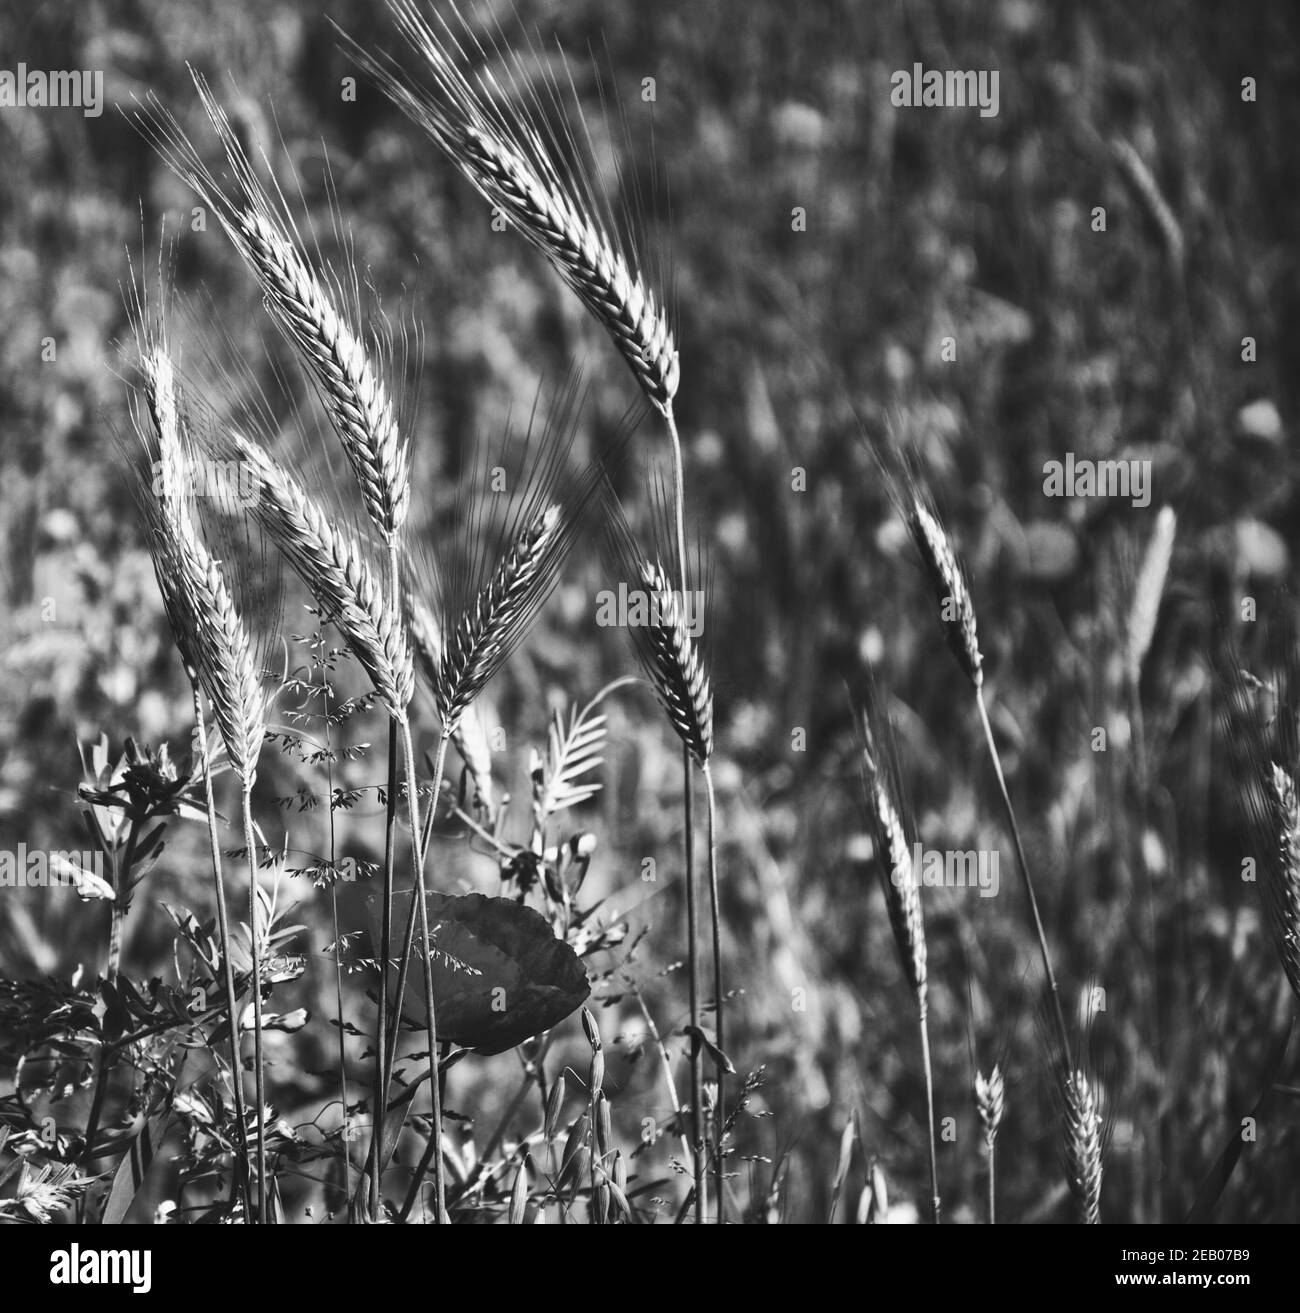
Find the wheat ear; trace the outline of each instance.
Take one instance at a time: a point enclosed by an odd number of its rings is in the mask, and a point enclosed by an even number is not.
[[[711,756],[713,744],[713,702],[709,681],[698,649],[686,626],[676,594],[660,561],[645,560],[640,563],[640,583],[649,596],[652,616],[657,615],[657,621],[633,631],[642,636],[638,644],[646,670],[658,699],[672,728],[698,765],[704,766]]]
[[[561,163],[560,143],[543,122],[538,94],[526,88],[522,60],[513,55],[512,97],[488,67],[470,75],[461,66],[469,56],[486,57],[487,53],[453,4],[453,19],[426,19],[412,0],[388,0],[400,31],[423,65],[429,80],[427,86],[387,56],[374,56],[343,33],[344,42],[385,93],[435,144],[491,205],[496,206],[523,237],[545,254],[557,272],[607,331],[649,400],[666,413],[678,388],[678,357],[668,319],[651,288],[639,273],[628,242],[618,240],[591,185]],[[575,154],[575,135],[565,132],[568,154]],[[551,86],[550,97],[558,108],[559,92]]]
[[[219,138],[235,183],[225,187],[206,165],[174,116],[151,97],[146,109],[134,115],[134,123],[167,164],[215,214],[262,289],[266,305],[315,384],[361,490],[368,515],[385,540],[397,536],[409,510],[409,445],[401,435],[389,393],[357,327],[358,312],[355,286],[349,297],[335,277],[318,273],[303,253],[297,231],[281,195],[273,197],[263,184],[205,79],[190,69],[202,104]]]
[[[286,470],[258,445],[239,434],[231,433],[228,441],[257,481],[258,493],[254,513],[280,551],[316,599],[325,618],[336,625],[393,716],[403,717],[414,688],[414,666],[400,611],[377,580],[359,540],[335,524],[323,509]]]
[[[1100,1198],[1102,1179],[1102,1119],[1092,1087],[1082,1070],[1063,1068],[1062,1113],[1062,1129],[1069,1187],[1075,1203],[1078,1221],[1085,1224],[1100,1223]]]
[[[428,584],[412,579],[403,590],[403,601],[411,644],[418,674],[422,677],[437,706],[444,646],[442,625]],[[490,811],[494,806],[491,751],[481,722],[476,714],[462,714],[450,737],[460,756],[473,784],[476,804]]]
[[[995,1159],[996,1139],[1005,1109],[1004,1079],[999,1066],[995,1063],[988,1077],[977,1071],[975,1078],[975,1103],[983,1132],[988,1159],[988,1220],[991,1225],[996,1222]]]
[[[182,404],[170,357],[162,346],[156,346],[141,359],[144,393],[157,441],[146,448],[153,458],[156,514],[145,508],[157,551],[158,578],[170,620],[188,667],[195,670],[207,694],[233,766],[242,779],[254,776],[265,734],[266,701],[254,659],[251,639],[238,611],[222,563],[208,552],[188,495],[190,476]]]
[[[563,526],[563,510],[557,503],[544,508],[522,528],[484,587],[448,634],[441,666],[437,701],[445,727],[457,727],[466,709],[504,661],[526,617],[535,612],[555,578],[551,565]]]
[[[928,1028],[928,961],[919,874],[915,869],[907,829],[900,809],[902,795],[893,736],[887,721],[877,712],[873,688],[865,712],[860,716],[861,760],[868,812],[876,839],[876,863],[899,959],[916,1003],[926,1090],[931,1186],[931,1221],[939,1225],[942,1206],[938,1181],[933,1080]]]

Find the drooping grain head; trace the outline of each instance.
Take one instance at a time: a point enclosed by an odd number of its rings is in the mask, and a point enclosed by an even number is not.
[[[471,702],[494,675],[518,641],[554,585],[565,538],[563,509],[554,503],[540,512],[522,529],[470,607],[455,626],[446,641],[437,695],[440,714],[448,731],[457,727]]]
[[[907,521],[939,606],[946,641],[966,676],[977,689],[982,683],[982,658],[977,636],[975,611],[967,582],[948,534],[938,518],[919,496],[913,496]]]
[[[650,515],[651,547],[643,548],[632,528],[623,504],[607,480],[600,493],[604,516],[602,548],[610,575],[619,580],[619,594],[628,598],[627,612],[618,622],[625,625],[639,663],[674,731],[694,760],[703,767],[713,754],[713,699],[707,660],[709,588],[702,588],[690,596],[682,596],[674,582],[681,574],[665,565],[665,559],[675,562],[676,545],[669,506],[662,485],[652,482]],[[707,570],[697,558],[695,574],[707,580]]]
[[[433,591],[409,578],[403,597],[410,642],[418,673],[423,679],[433,702],[437,705],[444,654],[443,629],[433,598]],[[483,723],[471,706],[462,716],[451,734],[451,740],[462,760],[473,784],[476,805],[491,812],[495,805],[491,753]]]
[[[666,312],[637,263],[632,236],[619,234],[609,203],[591,177],[590,161],[581,160],[586,127],[553,129],[541,119],[543,103],[557,111],[564,97],[553,78],[538,89],[531,85],[521,56],[510,56],[503,87],[489,66],[474,72],[463,66],[472,58],[488,63],[500,39],[489,34],[487,50],[457,11],[428,21],[412,0],[389,0],[400,30],[423,67],[415,76],[386,56],[376,56],[344,34],[344,42],[389,98],[424,131],[473,186],[532,244],[544,253],[562,279],[604,327],[650,401],[665,414],[670,409],[679,383],[679,360]]]
[[[869,705],[859,718],[862,743],[860,754],[868,817],[876,839],[876,864],[895,942],[904,974],[917,999],[922,1019],[926,1016],[928,959],[920,890],[920,873],[914,869],[912,848],[900,810],[897,758],[889,725],[876,709],[873,689]]]
[[[700,651],[686,624],[676,594],[660,561],[642,561],[639,580],[649,596],[650,622],[634,631],[636,646],[658,698],[675,732],[698,764],[705,765],[711,756],[713,745],[713,703],[710,685]]]
[[[467,710],[527,636],[557,584],[568,557],[587,525],[599,482],[599,465],[578,466],[571,458],[585,396],[580,374],[574,373],[544,405],[540,391],[523,437],[505,433],[501,447],[484,448],[482,465],[460,480],[455,493],[455,533],[439,544],[438,585],[429,592],[443,636],[442,656],[437,676],[437,704],[446,734],[461,726]],[[613,450],[621,450],[631,430],[626,423],[613,431]]]
[[[153,98],[133,117],[137,127],[176,175],[213,211],[261,287],[265,303],[315,385],[359,485],[368,514],[381,535],[390,540],[401,530],[409,507],[409,446],[401,435],[381,369],[364,342],[344,286],[357,286],[356,271],[349,266],[347,280],[318,273],[300,247],[296,228],[282,202],[267,191],[204,77],[192,74],[202,103],[222,145],[235,182],[229,186],[208,168],[176,119]]]
[[[321,281],[283,230],[265,213],[249,207],[240,214],[240,225],[251,257],[249,262],[261,282],[267,302],[315,380],[358,484],[372,522],[387,539],[396,535],[405,523],[410,499],[408,446],[400,436],[391,401],[362,341],[341,315]]]
[[[387,597],[358,538],[337,525],[295,479],[256,444],[236,432],[227,435],[230,448],[254,475],[258,490],[255,512],[267,533],[319,603],[323,618],[335,624],[393,715],[404,717],[414,691],[414,665],[399,601]]]
[[[185,407],[171,358],[162,342],[143,343],[140,363],[146,407],[153,423],[151,433],[139,422],[137,429],[149,468],[137,471],[135,494],[148,528],[148,544],[173,635],[191,678],[196,678],[208,698],[231,763],[245,787],[251,787],[265,735],[267,700],[254,658],[253,643],[237,607],[224,564],[208,550],[193,505]]]
[[[924,1011],[927,991],[927,951],[919,884],[919,873],[915,871],[908,840],[899,816],[882,782],[877,777],[869,786],[869,795],[878,843],[878,868],[894,937],[904,972]]]

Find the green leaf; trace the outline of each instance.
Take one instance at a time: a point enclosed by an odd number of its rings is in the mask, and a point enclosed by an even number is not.
[[[574,951],[554,935],[548,922],[537,912],[513,900],[475,894],[456,896],[428,893],[428,909],[432,947],[432,975],[439,1039],[455,1042],[488,1055],[503,1052],[548,1029],[572,1014],[591,993],[587,977]],[[412,973],[407,1001],[411,1016],[420,1028],[426,1023],[422,974],[418,968]],[[409,890],[394,899],[403,906],[402,921]],[[378,911],[378,896],[370,897],[372,915]],[[379,940],[376,915],[373,937]]]

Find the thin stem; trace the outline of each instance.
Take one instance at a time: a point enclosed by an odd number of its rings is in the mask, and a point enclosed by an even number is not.
[[[684,519],[684,469],[681,442],[671,404],[666,411],[665,416],[672,448],[673,486],[673,503],[676,541],[683,605],[687,594],[688,576]]]
[[[432,1114],[431,1140],[435,1193],[435,1223],[445,1221],[445,1187],[442,1148],[442,1105],[438,1063],[436,1015],[432,976],[432,941],[430,936],[424,875],[415,758],[409,720],[404,716],[401,722],[405,758],[412,847],[416,858],[416,890],[421,934],[429,1051]],[[448,734],[440,739],[431,808],[435,808],[445,762]],[[393,1052],[395,1056],[403,1000],[400,991],[396,999],[393,1034]],[[409,957],[409,949],[402,959],[404,964]]]
[[[418,911],[413,897],[403,937],[403,949],[399,960],[396,990],[397,1003],[390,1027],[387,1062],[390,1072],[394,1063],[397,1042],[400,1031],[402,1010],[408,978]],[[422,875],[432,834],[445,763],[445,756],[450,734],[444,732],[436,756],[434,770],[434,785],[429,812],[425,815],[418,853],[417,871]]]
[[[119,866],[115,849],[113,854],[114,874],[114,897],[110,935],[110,945],[107,977],[111,982],[117,976],[121,942],[121,923],[118,906],[119,892],[128,882],[138,836],[139,822],[132,818],[124,856]],[[96,1051],[95,1085],[84,1138],[86,1161],[90,1161],[111,1073],[104,1062],[105,1046]]]
[[[689,749],[683,748],[684,845],[689,976],[689,999],[691,1026],[699,1028],[697,920],[693,854],[692,760]],[[692,1117],[692,1153],[695,1200],[694,1220],[697,1225],[704,1222],[707,1205],[707,1185],[703,1171],[704,1136],[702,1120],[702,1069],[699,1039],[692,1035],[690,1055]],[[681,442],[673,408],[670,403],[664,412],[672,449],[674,522],[682,603],[688,595],[689,580],[684,521],[684,468]]]
[[[590,1195],[588,1221],[592,1224],[599,1224],[599,1218],[597,1201],[598,1185],[598,1155],[596,1089],[592,1087],[588,1089],[589,1147],[589,1185]]]
[[[996,1136],[992,1135],[987,1137],[986,1141],[988,1153],[988,1221],[991,1226],[996,1223],[995,1194],[995,1152]]]
[[[224,885],[205,719],[198,683],[193,685],[193,700],[200,758],[203,763],[205,797],[215,891],[222,974],[229,1023],[232,1083],[235,1115],[239,1126],[239,1141],[242,1147],[242,1160],[236,1160],[232,1188],[239,1188],[244,1196],[246,1218],[252,1213],[248,1185],[248,1149],[243,1090],[243,1068],[241,1059],[236,988],[230,948],[231,939]]]
[[[343,1158],[345,1174],[344,1200],[350,1201],[352,1196],[351,1167],[351,1127],[347,1103],[346,1050],[342,988],[342,971],[340,959],[336,861],[337,851],[334,809],[334,782],[329,670],[323,663],[321,683],[325,732],[325,758],[329,804],[329,847],[331,908],[334,952],[334,975],[336,1014],[338,1026],[339,1089],[343,1138]]]
[[[259,927],[257,860],[253,834],[251,793],[252,778],[245,780],[242,803],[244,835],[249,875],[249,911],[254,1021],[255,1076],[257,1140],[257,1192],[259,1224],[266,1224],[266,1172],[265,1085],[262,1021],[261,976],[261,937]],[[231,1023],[237,1027],[237,1018]]]
[[[386,1113],[388,1091],[391,1081],[391,1068],[387,1042],[388,1030],[387,1002],[388,986],[388,966],[392,954],[391,931],[397,810],[399,740],[396,722],[390,718],[388,729],[388,759],[384,870],[383,875],[379,958],[380,972],[375,1050],[374,1109],[375,1124],[371,1140],[370,1217],[378,1218],[380,1202],[381,1150],[382,1128]]]
[[[1037,937],[1043,966],[1052,1004],[1062,1060],[1067,1070],[1073,1069],[1070,1045],[1057,982],[1039,909],[1032,878],[1025,854],[1018,824],[1007,788],[999,755],[993,735],[981,684],[975,688],[976,700],[989,752],[1012,833]]]
[[[941,1203],[938,1183],[933,1080],[928,1028],[927,1008],[923,996],[919,1000],[919,1022],[927,1100],[927,1125],[929,1145],[931,1183],[932,1193],[931,1204],[932,1224],[940,1224]]]
[[[693,1179],[695,1188],[694,1223],[704,1223],[707,1209],[707,1180],[704,1167],[703,1090],[701,1046],[698,1034],[700,1027],[698,941],[698,919],[694,870],[693,795],[690,751],[683,748],[683,771],[684,831],[690,1024],[693,1029],[690,1042],[691,1110]]]
[[[335,948],[335,994],[336,1014],[338,1025],[339,1085],[343,1138],[343,1157],[345,1173],[344,1202],[350,1200],[352,1195],[351,1154],[350,1149],[352,1139],[347,1097],[346,1062],[346,1040],[343,1021],[342,972],[338,957],[339,928],[337,894],[337,886],[331,885],[331,893],[333,932]]]
[[[716,1040],[719,1055],[725,1054],[724,1003],[720,927],[720,910],[717,868],[716,799],[710,766],[707,761],[702,768],[706,789],[708,838],[708,867],[711,919]],[[725,1179],[723,1149],[723,1128],[725,1117],[724,1086],[726,1071],[724,1060],[720,1055],[714,1062],[717,1087],[713,1124],[713,1144],[715,1187],[717,1199],[717,1222],[722,1225],[725,1220]]]
[[[114,895],[111,911],[109,949],[106,975],[110,983],[115,981],[119,973],[126,912],[126,901],[129,896],[129,880],[138,834],[138,824],[133,819],[128,836],[125,854],[115,882]]]
[[[545,1081],[544,1072],[538,1072],[543,1065],[555,1031],[549,1031],[533,1059],[523,1059],[523,1077],[519,1089],[499,1121],[493,1133],[488,1139],[480,1158],[480,1166],[476,1175],[479,1180],[485,1175],[488,1164],[502,1143],[511,1122],[526,1098],[529,1090],[540,1082],[540,1087],[543,1093],[543,1117],[545,1112]]]
[[[667,1049],[640,990],[629,977],[629,982],[651,1037],[658,1051],[666,1085],[681,1138],[681,1146],[684,1158],[690,1157],[690,1148],[685,1132],[686,1124],[672,1071],[671,1063]]]
[[[440,1141],[431,1134],[424,1151],[409,1184],[407,1192],[397,1217],[398,1223],[406,1221],[418,1198],[423,1180],[431,1165],[436,1151],[440,1153]],[[467,1193],[468,1189],[461,1194]]]
[[[119,972],[125,915],[125,911],[119,901],[115,898],[111,908],[110,937],[107,970],[107,980],[111,983],[115,981]]]

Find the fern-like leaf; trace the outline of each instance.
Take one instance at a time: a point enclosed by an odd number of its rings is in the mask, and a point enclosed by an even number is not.
[[[633,682],[630,677],[623,677],[602,688],[584,708],[571,712],[567,726],[561,711],[556,711],[549,729],[546,756],[536,762],[532,771],[535,826],[541,832],[553,816],[591,798],[601,789],[601,783],[589,775],[603,763],[602,751],[606,736],[606,715],[594,714],[602,701],[618,687]]]

